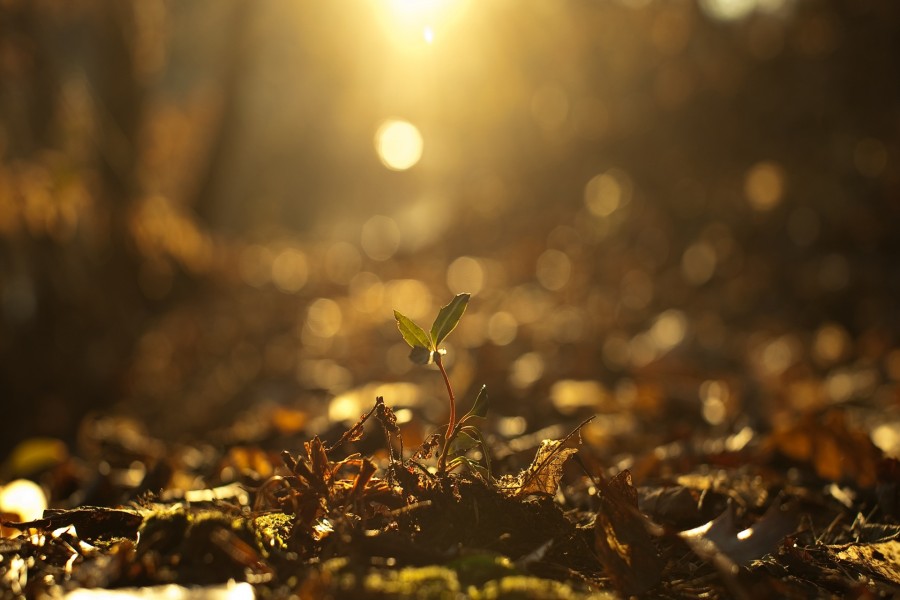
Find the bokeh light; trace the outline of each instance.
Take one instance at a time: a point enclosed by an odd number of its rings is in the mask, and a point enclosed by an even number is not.
[[[585,188],[584,201],[590,212],[599,217],[608,217],[616,210],[630,201],[632,193],[632,183],[630,177],[623,171],[619,169],[610,169],[610,170],[597,175],[590,179]]]
[[[512,364],[509,375],[510,383],[517,388],[526,388],[536,383],[542,377],[545,367],[545,362],[542,356],[534,352],[529,352],[517,358]]]
[[[463,256],[454,260],[449,266],[447,272],[447,285],[454,294],[465,293],[477,294],[482,288],[484,283],[485,275],[484,269],[479,261],[473,257]]]
[[[427,317],[432,307],[431,291],[421,280],[412,279],[400,279],[388,282],[385,288],[385,295],[390,307],[395,308],[410,318],[418,319]],[[385,305],[385,314],[390,315],[390,309]]]
[[[378,128],[375,135],[375,147],[379,158],[384,166],[395,171],[403,171],[411,168],[418,163],[422,156],[424,145],[422,136],[418,129],[411,123],[403,120],[390,119],[383,122]]]
[[[13,516],[11,520],[23,522],[42,518],[48,504],[45,492],[39,485],[32,481],[23,479],[19,479],[10,482],[5,485],[0,485],[0,513]]]
[[[366,221],[362,228],[361,239],[361,245],[366,254],[371,258],[377,261],[385,261],[392,257],[400,247],[401,239],[401,231],[395,220],[389,217],[381,215],[375,215]]]
[[[306,328],[320,338],[330,338],[336,335],[340,330],[342,322],[342,312],[340,306],[333,300],[326,298],[319,298],[312,303],[307,312]]]
[[[285,248],[273,259],[271,279],[280,290],[289,293],[295,293],[301,290],[307,281],[309,269],[306,257],[303,252],[294,248]]]
[[[509,344],[515,340],[518,328],[518,323],[513,315],[507,312],[501,311],[491,316],[488,322],[487,327],[488,337],[491,342],[499,346],[504,346]]]
[[[562,289],[568,282],[570,278],[572,269],[571,261],[567,255],[561,251],[553,249],[548,249],[541,254],[537,261],[536,270],[536,276],[538,281],[547,289],[553,291]]]
[[[715,249],[712,245],[704,241],[700,241],[689,246],[684,252],[682,256],[682,272],[686,281],[694,285],[701,285],[709,281],[714,276],[717,261],[717,257]]]
[[[770,210],[781,202],[784,194],[785,182],[785,175],[783,169],[776,163],[769,161],[765,161],[756,164],[747,172],[744,188],[745,194],[752,207],[761,211]]]

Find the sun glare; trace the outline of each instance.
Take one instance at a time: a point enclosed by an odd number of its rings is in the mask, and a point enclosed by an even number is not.
[[[377,3],[381,10],[383,23],[389,35],[397,41],[415,46],[424,43],[428,45],[433,43],[438,32],[442,31],[454,21],[463,11],[466,0],[389,0]]]

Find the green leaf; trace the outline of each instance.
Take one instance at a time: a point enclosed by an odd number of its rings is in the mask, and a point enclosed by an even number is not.
[[[467,432],[460,431],[455,438],[451,446],[451,453],[454,455],[461,454],[480,444],[479,440],[474,437]]]
[[[477,418],[486,418],[488,410],[488,395],[486,391],[486,385],[484,385],[480,388],[472,407],[459,421],[458,427],[461,427],[467,420]]]
[[[457,325],[463,314],[466,308],[470,298],[470,294],[464,293],[456,296],[445,306],[441,308],[431,328],[431,337],[434,342],[435,347],[439,346],[444,339],[450,334]]]
[[[436,349],[429,335],[420,327],[410,319],[395,310],[394,315],[397,322],[398,328],[403,338],[410,346],[414,348],[418,346],[432,351]]]
[[[487,482],[491,482],[491,464],[489,450],[482,433],[477,427],[471,425],[458,428],[455,438],[451,447],[451,455],[453,458],[448,465],[448,470],[452,470],[461,463],[465,463],[471,468],[477,471]],[[466,453],[476,447],[480,447],[485,466],[480,465],[466,456]]]
[[[471,425],[461,428],[460,433],[478,440],[479,446],[480,444],[485,463],[487,476],[487,480],[490,481],[491,475],[491,465],[489,448],[484,439],[483,435],[479,429]]]
[[[486,482],[490,482],[490,474],[488,469],[465,456],[460,455],[456,457],[448,463],[447,470],[451,471],[462,465],[466,465],[472,472],[477,474]]]

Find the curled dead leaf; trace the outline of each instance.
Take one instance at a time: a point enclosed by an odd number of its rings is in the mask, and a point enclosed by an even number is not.
[[[631,473],[626,469],[607,482],[601,482],[600,504],[595,520],[594,528],[595,548],[598,557],[610,578],[621,592],[627,595],[640,594],[649,590],[660,581],[664,564],[660,558],[650,532],[655,527],[638,509],[638,494],[631,481]]]
[[[555,495],[561,478],[564,463],[572,454],[576,453],[581,442],[580,437],[576,431],[576,435],[571,435],[562,440],[546,440],[542,441],[530,466],[516,476],[506,475],[498,482],[498,487],[502,492],[511,497],[523,497],[534,494]]]

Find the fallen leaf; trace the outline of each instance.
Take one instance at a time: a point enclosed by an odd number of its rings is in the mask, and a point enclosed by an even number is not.
[[[619,590],[626,595],[640,594],[649,590],[659,582],[664,564],[660,558],[649,530],[653,525],[638,509],[638,498],[637,491],[632,484],[630,471],[624,470],[608,482],[602,482],[599,496],[600,504],[595,521],[594,530],[597,555],[611,579]]]
[[[702,558],[721,565],[723,556],[731,564],[743,566],[772,552],[784,537],[796,530],[799,518],[796,506],[773,503],[764,515],[749,528],[739,529],[736,523],[733,505],[713,520],[699,527],[679,533],[681,538]]]
[[[700,506],[700,501],[703,495],[702,491],[678,485],[674,486],[643,488],[639,489],[639,508],[656,522],[674,527],[691,527],[703,522]]]
[[[869,571],[895,584],[900,586],[900,543],[896,539],[882,543],[864,544],[856,544],[840,548],[836,553],[836,557],[842,561],[852,564],[854,567]]]
[[[867,488],[876,485],[878,465],[883,453],[871,440],[868,434],[849,425],[843,411],[834,409],[824,413],[807,415],[801,421],[775,431],[766,442],[766,447],[796,461],[809,463],[820,478],[835,482],[854,482],[861,487]]]
[[[543,440],[540,445],[530,466],[514,477],[508,475],[501,478],[498,487],[510,497],[523,497],[533,494],[555,495],[561,478],[564,463],[572,454],[576,453],[580,444],[580,437],[577,433],[562,440]]]

